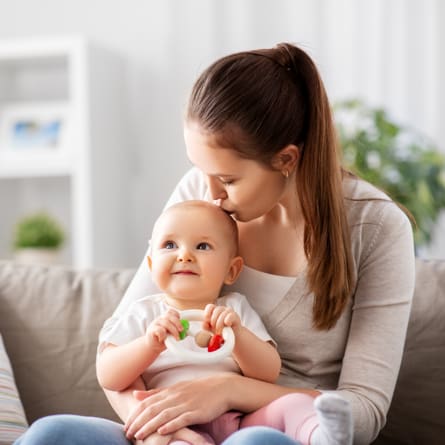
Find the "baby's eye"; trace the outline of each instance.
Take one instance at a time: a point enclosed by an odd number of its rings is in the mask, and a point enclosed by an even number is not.
[[[172,241],[167,241],[165,242],[163,247],[166,249],[174,249],[176,247],[176,243]]]
[[[198,244],[197,247],[198,250],[210,250],[211,248],[210,244],[206,242],[202,242]]]

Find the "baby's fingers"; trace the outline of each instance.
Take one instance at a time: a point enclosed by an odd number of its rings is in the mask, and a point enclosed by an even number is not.
[[[195,445],[214,445],[214,441],[208,441],[205,437],[198,433],[188,428],[182,428],[173,434],[173,440],[179,440]]]
[[[179,332],[181,332],[183,328],[182,324],[180,322],[179,318],[174,317],[174,318],[163,317],[155,321],[155,327],[160,334],[164,334],[163,340],[169,334],[173,336],[178,339],[179,337]]]
[[[167,321],[170,326],[173,325],[175,326],[176,330],[181,331],[182,329],[182,325],[180,320],[180,316],[179,312],[173,309],[169,309],[164,315],[162,319]]]
[[[149,435],[143,439],[140,439],[136,440],[135,445],[167,445],[171,442],[172,436],[173,435],[161,435],[158,433],[154,433]]]
[[[213,304],[207,304],[204,310],[204,312],[203,329],[209,330],[212,328],[211,323],[212,318],[214,311],[214,310],[218,307]]]
[[[230,308],[222,307],[220,311],[218,312],[217,317],[212,317],[212,326],[215,333],[220,334],[225,326],[231,326],[237,318],[236,313]]]

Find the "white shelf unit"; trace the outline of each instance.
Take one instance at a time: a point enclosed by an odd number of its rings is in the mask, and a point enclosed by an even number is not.
[[[123,79],[123,66],[118,56],[89,42],[81,36],[0,41],[0,258],[12,257],[12,235],[15,222],[22,216],[37,210],[46,210],[58,219],[67,230],[67,241],[62,253],[62,262],[82,268],[122,266],[125,258],[125,203],[127,199],[126,161],[124,133],[122,85]],[[10,134],[15,122],[48,116],[49,110],[58,111],[63,118],[59,140],[55,146],[37,143],[33,145]]]

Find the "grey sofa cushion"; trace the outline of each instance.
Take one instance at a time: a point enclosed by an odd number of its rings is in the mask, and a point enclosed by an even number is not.
[[[120,300],[134,273],[132,270],[124,271],[110,270],[78,271],[69,268],[21,265],[9,262],[0,262],[0,324],[3,337],[14,369],[14,373],[29,422],[45,415],[57,413],[74,413],[116,418],[97,382],[95,371],[95,358],[98,333],[104,321],[112,312]]]
[[[402,364],[393,399],[388,415],[387,423],[375,444],[382,445],[441,445],[445,443],[445,261],[431,261],[416,259],[416,284],[415,291]]]

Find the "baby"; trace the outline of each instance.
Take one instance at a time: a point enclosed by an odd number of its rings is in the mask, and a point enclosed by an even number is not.
[[[235,221],[219,207],[204,201],[187,201],[170,207],[161,214],[154,226],[151,243],[151,255],[147,258],[154,282],[163,292],[140,299],[123,315],[105,340],[100,344],[97,365],[97,373],[100,384],[106,389],[120,391],[131,387],[138,389],[164,387],[180,381],[222,372],[240,372],[246,376],[271,382],[275,381],[280,371],[281,361],[272,339],[266,330],[260,318],[241,294],[231,293],[221,296],[221,290],[224,284],[232,284],[237,278],[242,268],[243,260],[238,254],[238,233]],[[226,325],[233,329],[235,344],[231,357],[211,365],[184,363],[165,348],[165,340],[169,334],[178,339],[182,328],[179,311],[189,309],[204,309],[203,329],[219,334]],[[209,428],[200,425],[194,429],[202,432],[210,443],[214,443],[206,433]],[[135,438],[144,439],[144,432],[139,432]]]

